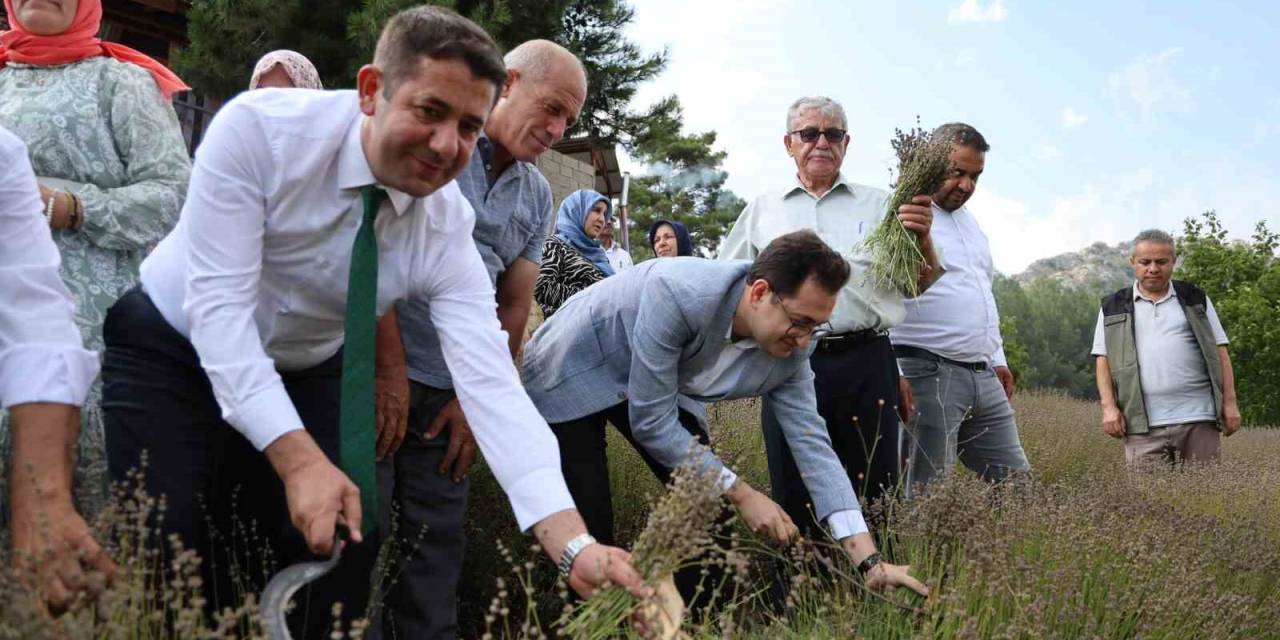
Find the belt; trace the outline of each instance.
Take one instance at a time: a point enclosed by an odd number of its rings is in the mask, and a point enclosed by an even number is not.
[[[849,350],[883,336],[888,335],[884,331],[872,328],[862,330],[831,335],[817,341],[816,352],[839,353]]]
[[[895,345],[894,349],[897,357],[905,357],[918,358],[936,362],[940,362],[949,364],[974,371],[985,371],[988,367],[987,362],[963,362],[944,357],[922,348],[905,345]]]

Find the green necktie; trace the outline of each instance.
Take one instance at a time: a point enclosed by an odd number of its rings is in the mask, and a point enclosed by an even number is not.
[[[367,534],[373,531],[379,518],[377,509],[378,495],[375,461],[375,391],[376,311],[378,268],[378,249],[374,225],[380,205],[387,196],[386,192],[372,184],[361,188],[363,218],[353,246],[347,294],[341,386],[340,425],[340,467],[360,489],[362,513],[362,532]]]

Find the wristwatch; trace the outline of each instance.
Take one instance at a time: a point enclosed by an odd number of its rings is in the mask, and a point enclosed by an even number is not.
[[[597,540],[588,533],[582,533],[569,541],[565,546],[558,564],[559,574],[567,579],[570,574],[572,566],[576,558],[583,550],[592,545],[597,543]]]
[[[860,575],[865,575],[873,568],[881,562],[881,556],[879,552],[874,552],[865,558],[857,567],[857,569]]]

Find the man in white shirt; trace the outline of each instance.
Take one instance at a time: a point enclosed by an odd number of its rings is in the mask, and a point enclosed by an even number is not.
[[[482,29],[449,10],[422,6],[398,13],[385,26],[372,63],[359,70],[356,91],[261,90],[241,95],[218,113],[197,154],[191,186],[179,224],[141,267],[141,288],[121,297],[105,324],[104,405],[111,474],[120,480],[150,452],[144,476],[148,493],[167,496],[163,531],[177,534],[204,557],[206,599],[215,607],[242,582],[313,554],[330,554],[338,521],[350,525],[352,541],[361,543],[377,516],[373,431],[374,320],[401,298],[426,297],[459,398],[492,471],[507,493],[521,529],[531,529],[552,558],[559,559],[572,587],[584,596],[606,580],[638,588],[639,581],[623,551],[593,544],[561,478],[555,439],[521,387],[495,313],[494,290],[472,238],[474,214],[452,180],[467,163],[506,75],[497,47]],[[345,616],[362,615],[376,546],[371,540],[348,549],[335,571],[312,585],[307,607],[298,607],[294,627],[327,628],[331,602],[343,602]],[[253,542],[267,547],[269,564],[231,552]],[[256,540],[233,539],[251,526]]]
[[[88,590],[97,582],[85,579],[90,570],[111,577],[117,568],[93,538],[88,525],[73,505],[71,481],[80,424],[79,410],[98,371],[97,355],[85,349],[73,320],[74,301],[59,275],[60,257],[42,213],[39,191],[25,145],[8,131],[0,127],[0,301],[0,407],[8,410],[12,447],[9,484],[11,513],[10,532],[12,549],[20,579],[37,588],[53,612],[69,605],[77,590]]]
[[[840,104],[826,97],[797,99],[788,110],[784,146],[797,165],[794,180],[782,190],[757,197],[744,210],[721,245],[718,259],[753,259],[772,239],[797,229],[811,229],[852,264],[852,276],[836,297],[832,334],[818,341],[811,359],[818,412],[823,416],[834,448],[858,494],[869,503],[897,485],[899,462],[899,416],[909,412],[910,399],[900,392],[906,383],[899,378],[887,330],[901,321],[905,313],[902,291],[877,287],[866,277],[871,257],[858,247],[885,217],[890,195],[882,190],[849,182],[839,171],[849,142],[846,117]],[[803,530],[816,534],[820,531],[812,513],[812,501],[770,403],[766,399],[761,412],[774,497]],[[919,237],[921,248],[929,258],[919,277],[922,292],[941,274],[932,249],[930,230],[932,213],[926,195],[920,195],[897,212],[900,220]]]
[[[934,139],[952,142],[948,178],[933,198],[933,240],[947,274],[908,306],[905,320],[890,331],[901,371],[911,384],[918,417],[907,424],[911,444],[908,459],[908,491],[913,491],[953,470],[957,458],[987,480],[998,481],[1014,473],[1027,473],[1030,467],[1020,443],[1010,399],[1014,390],[1014,379],[1005,359],[999,327],[999,317],[992,291],[993,266],[988,241],[973,215],[964,206],[975,190],[989,146],[978,130],[961,122],[942,125],[933,132]]]
[[[1102,299],[1092,351],[1096,359],[1096,377],[1103,414],[1103,432],[1123,440],[1126,459],[1131,464],[1184,460],[1215,461],[1219,456],[1221,435],[1231,436],[1242,424],[1226,333],[1207,294],[1192,283],[1173,279],[1176,260],[1174,239],[1161,230],[1144,230],[1134,240],[1131,262],[1135,275],[1134,283]]]
[[[607,257],[616,274],[621,271],[634,265],[633,260],[628,252],[614,241],[614,232],[613,225],[606,223],[602,230],[599,239]]]

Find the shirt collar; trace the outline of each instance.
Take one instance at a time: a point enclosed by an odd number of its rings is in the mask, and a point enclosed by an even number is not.
[[[1158,300],[1153,300],[1142,294],[1138,286],[1138,281],[1135,279],[1133,286],[1133,298],[1135,301],[1141,299],[1146,300],[1154,304],[1158,304],[1176,296],[1176,292],[1171,283],[1165,295]]]
[[[832,187],[827,193],[820,197],[809,192],[800,179],[798,173],[793,175],[794,182],[790,189],[783,193],[782,197],[784,200],[797,193],[804,193],[816,199],[824,198],[842,187],[848,192],[852,194],[853,190],[850,184],[842,173],[838,173]]]
[[[377,183],[364,152],[361,139],[361,133],[365,116],[358,110],[346,133],[338,152],[337,179],[338,187],[343,190],[354,189]],[[417,199],[404,192],[379,184],[386,192],[397,216],[406,213]]]

